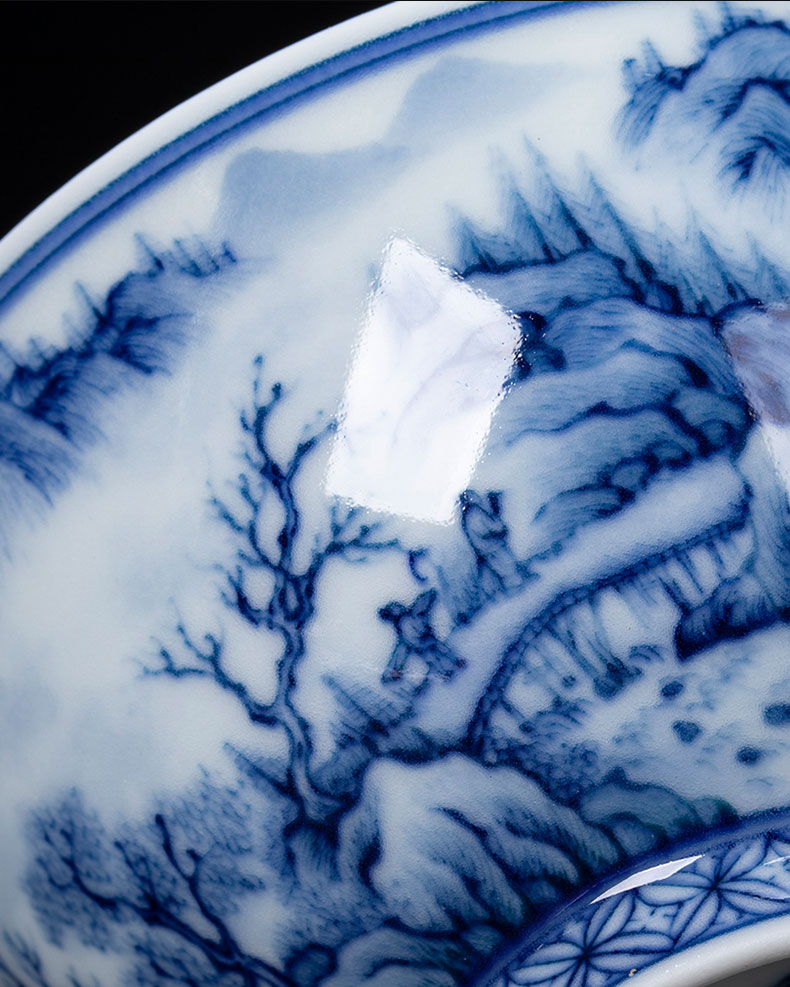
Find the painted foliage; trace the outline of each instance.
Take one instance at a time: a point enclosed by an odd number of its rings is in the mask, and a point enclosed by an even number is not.
[[[380,415],[357,426],[342,372],[330,385],[289,373],[281,349],[298,343],[291,325],[246,363],[250,381],[234,426],[234,468],[205,477],[213,597],[196,608],[172,594],[176,617],[126,672],[144,695],[164,695],[185,718],[210,702],[233,722],[212,765],[195,765],[190,783],[162,788],[125,815],[98,810],[77,780],[26,813],[24,890],[38,936],[73,972],[53,975],[31,936],[8,926],[0,953],[0,978],[13,985],[93,984],[77,969],[83,955],[114,956],[124,983],[288,987],[436,987],[480,983],[610,985],[631,969],[732,927],[787,910],[783,869],[761,885],[754,873],[785,838],[780,832],[702,859],[669,880],[590,906],[529,959],[528,931],[590,885],[672,845],[790,803],[781,767],[789,755],[790,681],[777,658],[787,648],[790,589],[788,506],[775,442],[789,418],[781,372],[790,277],[760,243],[733,254],[699,214],[684,237],[632,217],[604,176],[589,170],[568,182],[528,142],[521,156],[489,176],[503,209],[488,227],[455,203],[446,233],[454,254],[436,262],[399,234],[376,275],[367,322],[381,366]],[[104,411],[141,377],[179,377],[183,354],[201,346],[200,315],[256,276],[255,264],[230,237],[150,253],[91,310],[73,344],[31,357],[8,356],[0,410],[7,419],[0,459],[4,527],[34,502],[44,518],[80,471],[83,451],[102,440]],[[768,195],[784,172],[781,141],[787,26],[725,11],[719,32],[707,31],[698,63],[669,69],[650,48],[644,67],[628,61],[622,140],[633,152],[680,130],[678,115],[712,148],[716,173]],[[408,493],[424,479],[407,471],[416,436],[436,428],[445,407],[475,416],[469,471],[455,486],[446,524],[383,509],[369,494],[333,496],[324,480],[362,441],[392,467]],[[398,376],[397,356],[449,324],[448,347]],[[257,190],[261,154],[236,158],[226,179]],[[416,81],[403,106],[414,114],[418,95],[458,70],[452,63]],[[457,314],[473,293],[491,319],[466,326]],[[239,208],[222,221],[244,242],[253,213]],[[354,653],[343,664],[323,660],[338,637]],[[327,175],[362,159],[326,156]],[[480,388],[455,407],[459,378]],[[706,132],[712,93],[726,101]],[[750,714],[735,720],[731,709],[748,693]],[[724,74],[740,101],[713,85]],[[388,176],[401,166],[381,145]],[[497,958],[519,955],[501,977]],[[358,593],[353,622],[341,610]]]

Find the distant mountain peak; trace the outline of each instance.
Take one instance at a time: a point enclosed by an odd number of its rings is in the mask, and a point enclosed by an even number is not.
[[[525,97],[541,92],[545,72],[533,68],[494,62],[484,59],[450,55],[442,58],[431,68],[418,77],[408,90],[386,138],[392,144],[435,143],[439,134],[444,139],[453,135],[466,133],[470,126],[477,126],[481,119],[491,119],[513,110],[515,105],[524,105]]]
[[[623,71],[629,97],[620,117],[620,136],[623,143],[646,161],[671,155],[673,159],[707,163],[716,178],[733,187],[749,187],[769,195],[782,193],[790,175],[790,26],[778,20],[768,21],[757,13],[735,14],[725,5],[719,27],[712,31],[700,21],[702,57],[687,66],[666,65],[650,41],[645,43],[641,57],[625,60]]]

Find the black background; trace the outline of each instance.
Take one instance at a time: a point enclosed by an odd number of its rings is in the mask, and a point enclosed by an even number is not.
[[[0,52],[0,117],[2,121],[2,194],[0,198],[0,237],[56,189],[113,146],[173,106],[270,53],[339,22],[384,5],[380,2],[266,2],[262,0],[100,0],[93,2],[47,2],[43,0],[16,0],[2,4],[5,37]]]

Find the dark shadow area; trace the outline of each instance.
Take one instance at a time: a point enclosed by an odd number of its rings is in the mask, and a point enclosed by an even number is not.
[[[5,28],[0,69],[3,145],[0,237],[65,182],[121,141],[179,103],[271,53],[340,22],[384,5],[380,2],[247,2],[207,0],[197,3],[121,1],[112,3],[10,2],[3,7]]]

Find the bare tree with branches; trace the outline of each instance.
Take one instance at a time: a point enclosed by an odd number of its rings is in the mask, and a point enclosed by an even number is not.
[[[297,562],[297,546],[304,535],[296,488],[301,469],[318,446],[334,429],[333,423],[312,429],[300,440],[286,462],[276,458],[268,434],[273,413],[284,397],[284,388],[276,382],[265,395],[262,380],[263,359],[256,358],[252,408],[242,413],[240,421],[245,440],[242,470],[234,486],[238,507],[232,507],[216,494],[211,497],[214,509],[236,539],[233,561],[223,572],[222,601],[231,611],[253,627],[277,636],[280,640],[275,697],[266,703],[256,697],[246,683],[229,672],[225,646],[221,637],[210,633],[196,640],[181,621],[177,626],[178,649],[161,646],[158,665],[145,669],[151,675],[207,678],[235,698],[253,724],[284,729],[289,749],[287,778],[268,778],[277,791],[295,800],[299,813],[294,825],[328,823],[343,807],[342,800],[319,786],[311,773],[312,742],[310,724],[294,703],[298,669],[306,655],[306,631],[316,612],[316,586],[329,560],[363,561],[372,553],[401,549],[397,540],[380,537],[380,524],[363,523],[361,508],[335,503],[330,506],[328,532],[316,536],[305,565]],[[271,510],[279,510],[283,521],[272,546],[267,546],[261,533]],[[262,573],[270,578],[271,589],[266,600],[257,601],[250,582]]]

